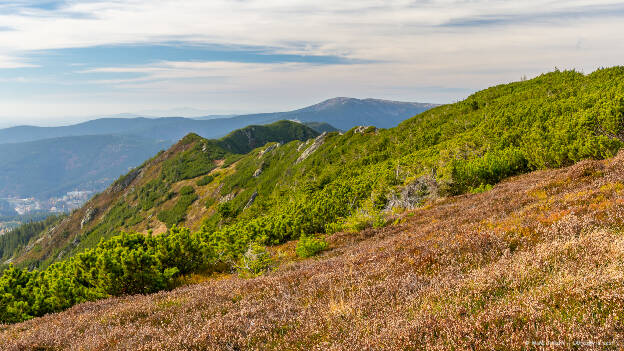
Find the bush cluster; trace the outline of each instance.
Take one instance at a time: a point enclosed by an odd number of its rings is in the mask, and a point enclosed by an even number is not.
[[[301,235],[297,244],[296,249],[296,253],[299,257],[306,258],[311,257],[316,255],[322,251],[327,249],[328,243],[324,239],[320,238],[315,238],[311,236],[305,235]]]
[[[183,221],[186,217],[188,207],[195,201],[197,200],[198,196],[195,192],[194,188],[190,186],[185,186],[181,188],[179,193],[180,195],[175,205],[170,209],[159,212],[157,218],[162,222],[166,224],[168,228],[178,224]]]
[[[50,313],[59,311],[78,303],[105,297],[141,293],[149,293],[173,287],[176,276],[193,272],[203,269],[214,255],[199,233],[192,233],[187,229],[174,227],[164,235],[151,236],[138,233],[123,233],[99,244],[95,247],[64,261],[55,263],[43,270],[30,271],[9,266],[0,277],[0,322],[8,323],[17,322]]]

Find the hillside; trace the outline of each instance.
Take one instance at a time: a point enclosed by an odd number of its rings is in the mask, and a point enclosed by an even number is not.
[[[132,168],[137,166],[160,150],[166,149],[191,132],[207,138],[222,137],[235,130],[251,125],[274,123],[279,120],[293,120],[300,119],[302,123],[319,132],[338,131],[328,120],[348,129],[358,125],[374,124],[380,127],[393,126],[417,113],[433,106],[429,104],[405,103],[367,99],[363,100],[341,98],[328,101],[296,111],[199,120],[188,118],[169,117],[165,118],[103,118],[68,126],[56,127],[42,127],[22,126],[4,129],[0,129],[0,179],[0,197],[33,198],[21,205],[24,211],[30,211],[34,208],[50,212],[57,210],[68,211],[85,202],[84,196],[68,201],[61,200],[69,191],[82,191],[90,194],[101,191],[110,185],[112,181]],[[17,205],[13,204],[5,212],[10,214]],[[339,104],[330,102],[341,100]]]
[[[124,135],[174,142],[191,132],[206,138],[219,138],[234,130],[255,124],[267,124],[282,120],[298,120],[302,122],[327,123],[334,127],[345,130],[360,125],[374,125],[381,128],[387,128],[395,126],[402,121],[435,106],[434,104],[402,102],[372,99],[334,98],[306,108],[285,112],[252,114],[223,118],[212,118],[207,120],[177,117],[149,118],[140,117],[134,118],[101,118],[69,126],[51,127],[20,126],[0,129],[0,143],[14,143],[71,136],[98,135]]]
[[[423,208],[405,213],[395,225],[353,233],[337,233],[328,237],[331,248],[317,259],[297,260],[284,264],[275,272],[253,279],[227,276],[157,294],[115,298],[79,305],[67,311],[11,326],[0,326],[0,348],[7,350],[62,349],[75,350],[190,350],[256,349],[273,350],[341,349],[347,350],[376,348],[388,350],[419,349],[526,349],[526,343],[561,342],[555,349],[571,349],[577,340],[622,344],[624,287],[622,281],[624,253],[624,153],[613,159],[581,163],[569,168],[531,173],[502,182],[488,192],[433,201]],[[288,257],[294,257],[294,244],[278,247]]]
[[[189,134],[166,152],[162,152],[117,180],[105,191],[97,195],[63,221],[40,237],[32,239],[32,245],[25,245],[12,262],[19,265],[30,266],[52,261],[94,246],[103,238],[107,239],[121,230],[137,230],[142,231],[153,230],[160,234],[173,224],[182,224],[195,228],[199,227],[202,217],[209,213],[200,200],[213,196],[214,189],[199,182],[214,170],[219,171],[224,175],[232,171],[228,167],[244,154],[257,147],[270,142],[285,143],[295,140],[305,140],[318,136],[317,132],[299,123],[282,121],[268,125],[260,126],[249,126],[231,133],[226,137],[216,140],[205,139],[195,134]],[[198,188],[189,194],[184,194],[182,189],[189,186]]]
[[[620,158],[584,163],[568,170],[536,173],[494,186],[504,179],[536,170],[566,167],[583,160],[612,158],[624,144],[624,67],[614,67],[586,75],[572,71],[546,73],[531,80],[497,86],[476,93],[464,101],[431,109],[387,130],[370,127],[356,127],[345,133],[324,133],[306,141],[275,140],[244,155],[225,150],[226,140],[211,141],[192,134],[119,180],[65,220],[36,236],[13,260],[21,267],[48,267],[30,272],[9,267],[0,279],[5,309],[0,311],[1,320],[14,322],[59,311],[85,301],[136,293],[150,293],[237,270],[241,276],[259,275],[275,262],[287,261],[296,239],[298,256],[309,256],[325,249],[322,235],[382,227],[394,220],[396,215],[408,211],[402,219],[414,225],[361,233],[365,237],[380,232],[381,237],[352,246],[359,236],[340,234],[328,237],[333,248],[325,262],[312,263],[303,280],[283,281],[282,290],[302,286],[301,292],[272,299],[263,294],[281,275],[270,276],[258,281],[228,280],[206,285],[215,295],[207,301],[237,304],[239,297],[227,291],[247,287],[264,304],[248,310],[244,306],[218,317],[209,312],[196,318],[232,328],[211,330],[209,346],[231,337],[265,346],[280,335],[305,340],[295,329],[320,342],[378,335],[366,327],[401,334],[406,339],[420,335],[434,347],[434,336],[452,343],[463,342],[454,335],[472,335],[479,340],[495,340],[504,332],[515,336],[482,309],[491,301],[505,311],[505,298],[514,299],[534,286],[548,283],[551,271],[529,270],[528,276],[500,275],[490,286],[486,274],[522,272],[488,264],[509,262],[511,253],[520,260],[538,256],[549,247],[572,247],[566,241],[588,233],[565,234],[567,223],[558,221],[567,215],[581,216],[583,209],[596,212],[594,222],[580,222],[591,229],[617,229],[618,212],[600,212],[618,208]],[[297,312],[297,306],[323,306],[336,313],[335,325],[326,325],[327,334],[314,334],[314,310]],[[244,330],[246,312],[275,327],[281,316],[301,316],[295,326],[284,322],[274,335],[271,329]],[[553,212],[542,223],[556,223],[552,230],[563,230],[563,237],[542,235],[541,213],[550,213],[551,199],[573,206],[571,212]],[[309,285],[312,293],[306,296],[305,279],[331,291],[332,276],[337,279],[337,287],[351,285],[353,290],[336,290],[336,295],[327,295]],[[249,148],[259,144],[250,132],[234,133],[231,139],[246,142]],[[552,189],[579,191],[579,199],[596,195],[587,202],[576,203],[571,192],[559,199]],[[351,305],[360,301],[374,301],[380,315],[370,306],[360,312]],[[287,308],[279,314],[262,314],[271,303]],[[574,334],[583,332],[565,316],[546,315],[550,318],[563,318]],[[346,335],[346,325],[362,326],[358,334]],[[190,299],[173,303],[172,308],[201,302]],[[449,289],[445,282],[465,283],[461,290]],[[431,287],[434,301],[417,292]],[[284,277],[298,270],[297,265],[283,268]],[[404,298],[413,298],[416,303],[404,311]],[[597,330],[612,330],[599,317]],[[453,311],[467,322],[455,325]],[[545,183],[550,176],[558,179],[552,186]],[[521,313],[518,323],[526,323],[529,318]],[[482,316],[488,324],[472,325]],[[371,273],[358,271],[359,266],[370,268]],[[431,326],[433,335],[422,332]],[[555,176],[566,173],[570,180]],[[184,333],[190,343],[197,340]],[[406,261],[391,261],[402,256]]]

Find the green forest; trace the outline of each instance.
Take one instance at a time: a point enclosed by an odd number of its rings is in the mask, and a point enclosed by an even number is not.
[[[475,93],[463,101],[435,108],[418,115],[391,129],[353,129],[343,134],[334,131],[307,142],[291,141],[262,154],[257,144],[248,142],[250,154],[234,157],[235,172],[206,177],[216,166],[201,156],[202,143],[165,162],[159,178],[150,183],[149,189],[136,191],[140,204],[134,207],[120,202],[107,220],[114,224],[115,217],[129,219],[170,196],[170,184],[190,178],[197,188],[219,182],[219,195],[230,199],[220,203],[210,199],[203,206],[214,209],[196,232],[178,227],[188,208],[198,200],[194,186],[183,187],[173,208],[158,216],[170,229],[163,235],[120,233],[119,226],[107,226],[107,236],[94,236],[90,245],[70,257],[32,271],[9,266],[0,276],[0,322],[11,323],[62,310],[81,302],[112,296],[154,292],[175,287],[190,273],[229,272],[239,265],[251,247],[276,245],[301,238],[299,256],[308,257],[326,248],[325,244],[313,235],[356,228],[363,217],[371,225],[383,225],[383,212],[403,210],[392,205],[392,199],[398,198],[405,187],[420,183],[423,195],[452,196],[469,192],[485,191],[507,177],[540,169],[563,167],[584,159],[600,159],[614,156],[624,143],[624,66],[598,70],[587,75],[574,71],[555,71],[529,80],[497,86]],[[211,158],[227,158],[234,146],[222,145]],[[11,241],[11,250],[31,239],[26,237]],[[234,134],[236,139],[249,140],[247,134]]]

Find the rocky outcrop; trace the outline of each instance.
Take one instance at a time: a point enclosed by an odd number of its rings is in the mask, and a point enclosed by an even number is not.
[[[112,185],[108,190],[109,193],[114,193],[119,192],[123,190],[127,187],[141,174],[142,170],[141,168],[137,168],[121,178]]]
[[[376,132],[377,130],[377,128],[373,126],[358,126],[354,129],[354,133],[365,134],[363,133]]]
[[[278,147],[282,145],[280,143],[276,143],[269,146],[265,149],[259,152],[258,158],[260,158],[264,156],[266,154],[278,148]]]
[[[219,203],[223,203],[229,201],[231,201],[236,195],[235,191],[222,197],[219,201]]]
[[[246,204],[244,208],[245,209],[249,208],[254,202],[257,196],[258,196],[258,192],[256,190],[251,196],[247,203]]]
[[[314,139],[314,141],[311,146],[310,146],[303,151],[303,152],[296,161],[295,163],[298,163],[304,160],[308,157],[321,146],[322,146],[325,141],[327,136],[327,132],[325,132],[320,135]]]
[[[80,228],[82,229],[90,222],[91,222],[97,213],[97,208],[88,208],[85,213],[80,223]]]
[[[261,164],[258,169],[254,172],[253,177],[257,177],[262,173],[264,164]]]
[[[395,193],[390,195],[390,198],[386,206],[386,210],[391,210],[395,208],[410,209],[416,208],[422,205],[426,199],[437,196],[439,188],[435,179],[429,176],[422,176],[401,188],[398,194]]]
[[[310,144],[311,140],[312,139],[310,139],[306,141],[301,143],[298,147],[297,150],[299,152]]]

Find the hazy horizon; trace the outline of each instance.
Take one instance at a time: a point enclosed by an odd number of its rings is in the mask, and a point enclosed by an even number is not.
[[[52,125],[72,123],[93,116],[186,109],[204,114],[238,114],[292,110],[337,96],[370,97],[401,101],[447,103],[459,100],[480,89],[552,71],[555,67],[590,72],[597,68],[619,65],[624,54],[624,1],[549,1],[449,1],[445,0],[329,2],[281,1],[184,1],[130,1],[10,0],[0,5],[0,126],[31,124]]]
[[[254,114],[287,112],[310,106],[315,104],[305,106],[299,106],[292,109],[277,109],[270,111],[253,111],[240,113],[224,114],[212,114],[207,111],[202,111],[198,109],[188,108],[173,108],[166,110],[147,110],[135,112],[121,112],[116,114],[104,115],[80,116],[72,116],[58,117],[54,119],[41,119],[35,116],[23,118],[29,122],[22,123],[20,119],[13,120],[9,119],[4,120],[0,117],[0,129],[25,126],[48,127],[55,127],[73,125],[98,119],[109,118],[147,118],[151,119],[177,117],[190,118],[189,119],[210,117],[213,118],[227,118]],[[384,100],[396,102],[417,103],[428,103],[430,102],[412,101],[401,101],[373,98],[369,97],[364,99]],[[321,103],[328,99],[314,103]]]

